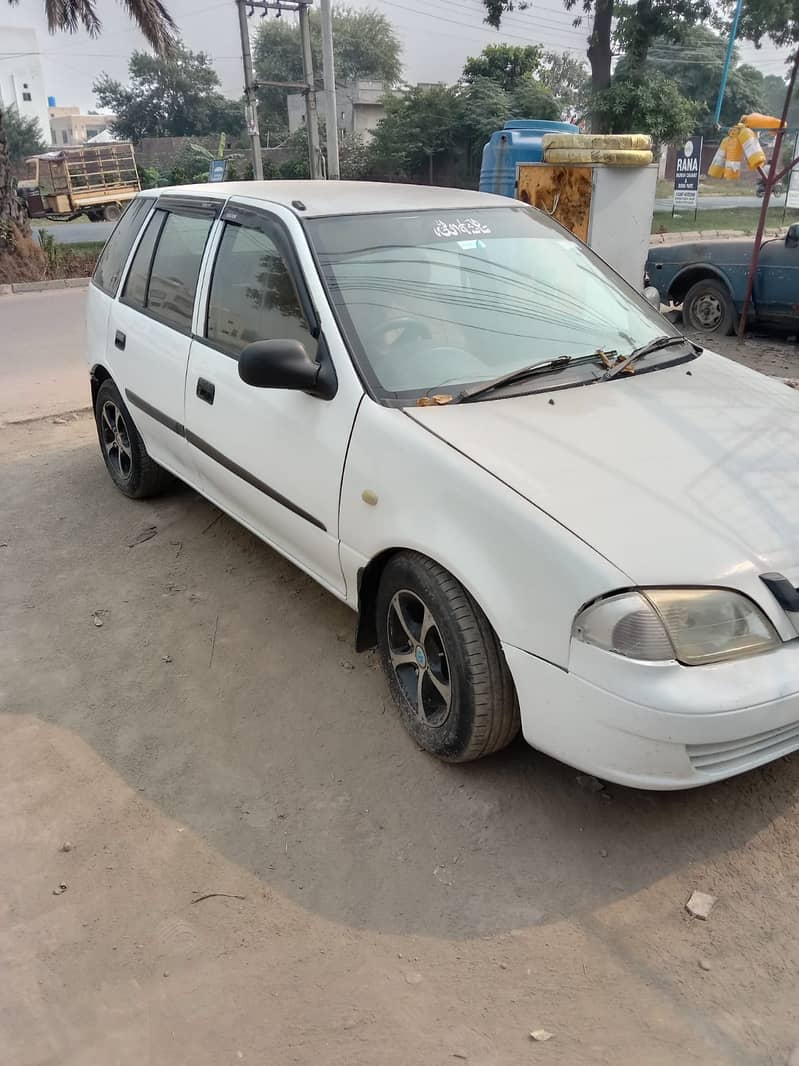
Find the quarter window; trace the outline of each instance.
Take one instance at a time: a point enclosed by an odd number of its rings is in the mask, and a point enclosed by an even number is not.
[[[110,295],[115,295],[123,268],[136,237],[152,204],[152,199],[140,197],[131,201],[118,223],[101,254],[93,275],[93,283],[102,290]]]
[[[226,223],[214,267],[209,299],[206,336],[210,342],[237,356],[246,345],[258,340],[293,339],[303,344],[308,351],[311,347],[310,332],[299,302],[289,269],[276,243],[262,230]]]

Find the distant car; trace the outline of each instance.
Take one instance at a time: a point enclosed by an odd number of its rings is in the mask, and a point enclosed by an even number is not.
[[[650,284],[657,288],[664,304],[682,305],[684,325],[690,330],[726,335],[734,332],[743,305],[753,244],[751,239],[707,241],[651,248],[647,263],[647,274]],[[766,241],[762,246],[750,321],[779,328],[799,329],[799,223],[790,227],[786,237]]]

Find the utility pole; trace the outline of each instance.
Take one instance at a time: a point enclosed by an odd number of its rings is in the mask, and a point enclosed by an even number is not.
[[[254,179],[261,181],[264,179],[257,105],[257,98],[253,68],[246,9],[244,0],[237,0],[238,12],[245,85],[245,111],[247,127],[251,141]]]
[[[320,0],[320,13],[322,44],[323,80],[325,94],[325,109],[327,164],[327,177],[331,180],[339,180],[340,176],[338,141],[338,120],[334,63],[331,0]]]
[[[314,77],[310,29],[309,4],[301,0],[298,4],[299,24],[302,45],[303,67],[306,101],[306,120],[308,135],[310,173],[311,179],[318,179],[322,177],[316,94]]]

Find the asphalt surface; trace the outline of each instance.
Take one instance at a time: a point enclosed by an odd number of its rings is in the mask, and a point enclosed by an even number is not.
[[[52,235],[58,243],[83,243],[105,241],[113,230],[115,223],[102,221],[95,223],[78,221],[69,223],[63,222],[56,222],[43,224],[33,221],[31,226],[35,229],[43,229]]]
[[[699,197],[699,210],[718,210],[734,208],[759,208],[763,201],[755,196],[738,196],[704,195]],[[655,202],[655,212],[672,211],[672,198],[658,198]],[[774,207],[782,207],[785,202],[785,197],[771,197],[770,205]]]

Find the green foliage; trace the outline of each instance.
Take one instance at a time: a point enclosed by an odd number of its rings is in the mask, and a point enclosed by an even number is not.
[[[401,76],[401,45],[391,24],[386,16],[372,9],[357,10],[339,6],[332,14],[335,71],[338,83],[363,79],[377,80],[387,85],[395,84]],[[255,36],[253,55],[257,81],[301,82],[303,78],[301,46],[298,26],[285,19],[268,18],[261,22]],[[272,139],[285,134],[288,128],[286,96],[298,90],[262,87],[258,94],[262,134],[270,133]],[[322,70],[320,25],[317,13],[312,10],[310,18],[314,71],[319,85]]]
[[[559,53],[547,50],[537,76],[538,81],[550,91],[560,105],[561,113],[581,111],[587,107],[589,95],[590,80],[585,64],[568,53]]]
[[[129,64],[129,82],[126,86],[103,73],[94,83],[93,89],[101,106],[112,109],[117,117],[112,129],[117,136],[138,143],[143,137],[194,136],[223,132],[234,134],[240,133],[244,125],[243,110],[240,104],[224,97],[219,91],[219,81],[210,56],[203,52],[194,53],[179,44],[167,59],[139,51],[132,52]]]
[[[8,154],[11,163],[17,165],[24,161],[26,157],[45,151],[47,146],[39,123],[36,118],[28,118],[20,116],[15,110],[8,109],[3,112],[3,126],[6,138]]]
[[[461,136],[459,122],[462,115],[461,99],[456,89],[440,86],[429,88],[416,87],[405,93],[385,98],[385,117],[378,123],[370,148],[373,168],[382,175],[408,178],[435,173],[436,156],[453,154]]]
[[[536,118],[546,120],[559,120],[561,113],[561,108],[549,89],[539,82],[528,78],[520,82],[510,95],[510,104],[513,117],[524,118]]]
[[[676,82],[682,95],[698,105],[697,129],[709,132],[713,129],[713,116],[727,49],[727,41],[703,26],[695,26],[686,30],[679,45],[663,38],[653,41],[641,70],[658,72]],[[740,65],[735,51],[722,106],[721,121],[724,125],[734,125],[743,114],[765,107],[764,77],[752,66]],[[616,77],[626,78],[632,74],[633,64],[626,58],[620,61],[616,69]]]
[[[608,90],[596,95],[592,103],[591,115],[598,118],[603,129],[611,133],[637,132],[650,134],[657,145],[683,140],[695,130],[700,109],[699,105],[683,96],[677,83],[668,78],[660,72],[652,70],[616,76]]]
[[[743,7],[739,28],[739,35],[759,43],[764,37],[769,37],[777,44],[791,44],[799,41],[799,0],[747,0]],[[734,9],[736,0],[722,0],[723,7],[728,17]]]
[[[544,54],[542,47],[535,45],[519,46],[504,44],[493,44],[486,47],[479,56],[467,58],[463,71],[462,80],[469,85],[477,79],[486,79],[498,85],[506,91],[512,91],[523,81],[540,70]]]

